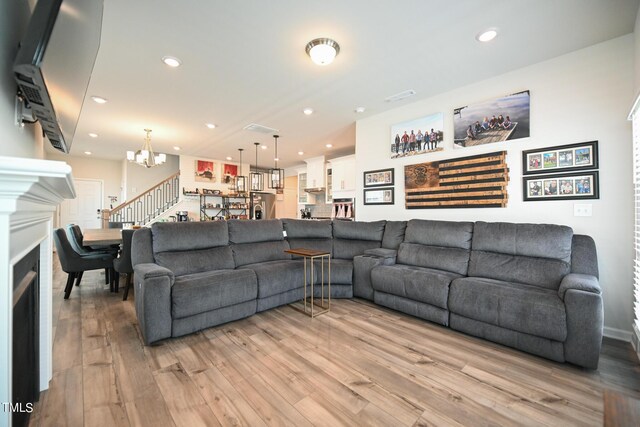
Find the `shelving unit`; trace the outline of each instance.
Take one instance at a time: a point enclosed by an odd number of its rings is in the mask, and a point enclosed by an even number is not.
[[[249,206],[248,202],[249,196],[233,195],[228,195],[200,194],[200,221],[233,219],[248,219],[248,212]]]

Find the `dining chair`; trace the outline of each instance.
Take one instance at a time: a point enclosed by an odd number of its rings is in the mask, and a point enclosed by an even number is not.
[[[126,283],[123,297],[123,301],[127,299],[132,282],[133,270],[131,259],[131,246],[133,234],[137,230],[129,229],[124,229],[122,232],[122,237],[123,241],[120,256],[114,260],[114,270],[116,271],[115,284],[115,291],[118,292],[119,284],[119,278],[120,274],[126,274]]]
[[[107,253],[99,253],[82,255],[75,251],[68,238],[67,232],[63,228],[59,228],[54,231],[54,240],[63,272],[69,273],[64,291],[64,299],[68,299],[73,287],[74,279],[77,287],[79,285],[84,271],[103,269],[112,270],[114,257]]]
[[[80,227],[75,224],[68,224],[66,227],[68,239],[73,249],[81,256],[101,254],[108,254],[115,258],[119,250],[119,246],[106,246],[93,248],[88,246],[84,246],[83,241],[84,237]],[[110,270],[105,269],[105,284],[113,283]],[[81,282],[78,279],[76,286]]]

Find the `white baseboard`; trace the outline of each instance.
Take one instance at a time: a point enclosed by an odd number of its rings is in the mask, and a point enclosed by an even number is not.
[[[603,327],[603,333],[605,337],[611,338],[622,341],[627,342],[632,342],[632,332],[615,328],[609,327]]]

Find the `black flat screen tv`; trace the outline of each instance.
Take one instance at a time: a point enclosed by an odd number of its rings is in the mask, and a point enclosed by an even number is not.
[[[43,130],[53,147],[65,153],[69,153],[82,107],[93,69],[100,43],[103,11],[103,0],[38,0],[34,10],[14,63],[14,72],[17,83],[23,95],[28,101]]]

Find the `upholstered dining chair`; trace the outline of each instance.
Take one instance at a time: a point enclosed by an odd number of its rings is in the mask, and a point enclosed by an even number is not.
[[[84,237],[80,227],[74,224],[68,224],[66,227],[68,239],[73,249],[81,256],[101,254],[108,254],[115,258],[118,252],[119,246],[105,246],[97,248],[93,248],[88,246],[84,246],[83,241]],[[110,273],[110,270],[105,269],[105,284],[113,283]],[[81,282],[78,279],[76,286]]]
[[[124,229],[122,232],[122,237],[123,241],[120,256],[114,260],[114,270],[116,271],[115,284],[115,291],[118,292],[119,284],[119,278],[120,274],[127,274],[126,283],[123,297],[123,301],[127,299],[132,282],[133,270],[131,259],[131,246],[133,234],[137,230],[129,229]]]
[[[113,267],[113,255],[106,253],[101,253],[81,255],[75,251],[70,242],[64,229],[59,228],[54,231],[54,240],[61,265],[63,271],[69,274],[67,280],[64,292],[64,299],[68,299],[73,287],[74,279],[76,282],[76,287],[80,282],[84,271],[103,269],[111,270]]]

